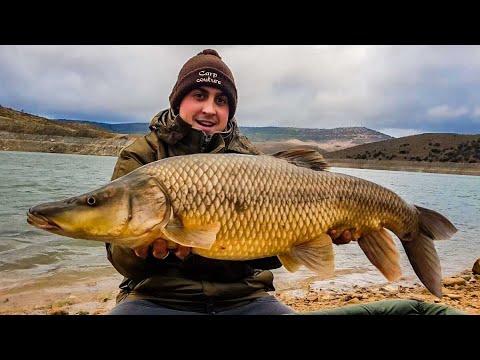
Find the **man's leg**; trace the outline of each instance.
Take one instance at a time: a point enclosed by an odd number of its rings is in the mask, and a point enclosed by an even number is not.
[[[201,314],[193,312],[182,311],[170,309],[157,305],[154,303],[146,300],[138,299],[125,299],[115,306],[107,315],[201,315]]]
[[[368,303],[343,306],[336,308],[300,313],[303,315],[467,315],[467,313],[457,309],[444,305],[413,300],[397,300],[391,299],[393,300],[384,300]]]
[[[274,315],[293,314],[297,313],[292,308],[286,305],[273,296],[269,295],[258,298],[246,305],[224,311],[217,313],[220,315]]]

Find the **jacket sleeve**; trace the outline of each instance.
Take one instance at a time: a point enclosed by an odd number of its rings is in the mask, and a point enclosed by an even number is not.
[[[111,179],[112,181],[150,162],[157,160],[158,155],[151,145],[150,141],[151,134],[139,138],[133,143],[122,150],[118,157]],[[110,262],[118,272],[129,279],[142,278],[153,270],[152,263],[145,260],[137,256],[132,249],[114,244],[106,243],[107,257]]]
[[[158,155],[151,145],[149,141],[148,141],[151,136],[149,133],[149,135],[138,138],[135,142],[123,149],[119,155],[111,177],[112,181],[131,172],[132,171],[146,164],[157,160]]]

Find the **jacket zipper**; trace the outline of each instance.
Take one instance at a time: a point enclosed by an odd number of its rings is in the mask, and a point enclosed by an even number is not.
[[[204,153],[207,146],[211,140],[213,135],[212,134],[208,134],[204,136],[203,143],[201,147],[201,152]]]

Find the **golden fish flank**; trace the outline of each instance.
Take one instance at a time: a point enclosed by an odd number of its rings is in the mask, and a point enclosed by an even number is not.
[[[353,225],[365,229],[378,229],[380,225],[379,216],[371,216],[382,210],[374,207],[366,210],[358,199],[364,197],[367,201],[379,188],[370,186],[367,182],[336,174],[313,172],[307,169],[293,166],[287,162],[266,156],[246,156],[242,158],[227,156],[221,161],[216,157],[207,157],[200,167],[197,156],[183,157],[182,162],[176,161],[174,166],[151,168],[151,175],[163,180],[171,201],[174,217],[181,219],[184,228],[202,227],[202,224],[220,223],[220,230],[211,248],[197,251],[205,256],[228,259],[251,258],[274,255],[311,240],[326,232],[332,226],[345,227]],[[379,197],[388,196],[383,203],[393,203],[394,194],[385,190]],[[411,207],[407,206],[407,212],[412,213]],[[220,179],[215,174],[223,174]]]
[[[371,262],[390,280],[397,280],[401,274],[398,251],[388,229],[398,236],[416,273],[429,290],[437,296],[441,296],[441,269],[433,240],[450,238],[457,230],[446,218],[436,212],[406,203],[395,193],[374,183],[358,178],[326,171],[327,166],[320,154],[310,150],[291,150],[270,155],[198,154],[168,158],[144,166],[98,190],[76,197],[78,205],[90,196],[100,199],[94,206],[87,206],[89,211],[77,207],[68,209],[59,202],[39,205],[31,209],[29,216],[30,223],[61,235],[110,242],[135,248],[150,243],[157,237],[162,237],[175,243],[193,247],[192,251],[202,256],[219,259],[243,260],[277,255],[287,270],[294,271],[303,265],[320,275],[329,276],[334,272],[334,256],[331,238],[325,233],[332,228],[339,230],[355,227],[361,234],[358,243]],[[95,216],[102,219],[104,226],[93,234],[86,224],[95,221]],[[81,224],[72,225],[71,219],[78,218],[79,212],[86,213]],[[101,215],[107,208],[109,212],[107,222]],[[76,216],[67,217],[64,213],[74,211]]]

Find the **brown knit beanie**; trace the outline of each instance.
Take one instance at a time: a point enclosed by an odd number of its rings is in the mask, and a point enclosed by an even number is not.
[[[169,97],[171,107],[177,111],[184,96],[193,89],[202,86],[211,86],[221,89],[227,97],[229,102],[229,120],[233,117],[235,113],[237,105],[237,91],[232,73],[228,67],[222,60],[219,54],[214,49],[205,49],[187,61],[183,66],[180,71],[176,82]]]

